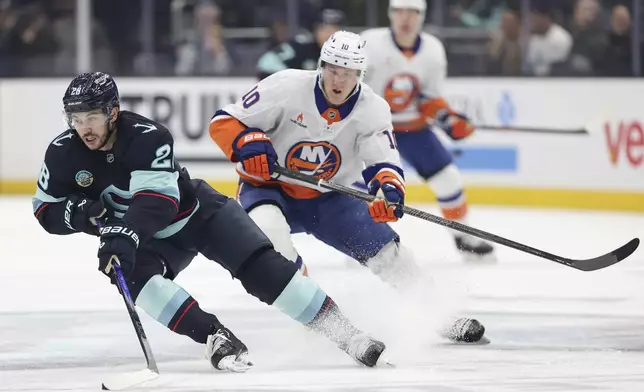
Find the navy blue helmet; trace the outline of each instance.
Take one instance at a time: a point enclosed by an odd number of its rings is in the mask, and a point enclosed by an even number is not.
[[[101,72],[93,72],[77,75],[71,82],[65,93],[63,100],[64,110],[66,114],[82,112],[86,112],[98,109],[102,110],[104,114],[109,115],[114,107],[119,107],[119,93],[115,82],[109,74]]]

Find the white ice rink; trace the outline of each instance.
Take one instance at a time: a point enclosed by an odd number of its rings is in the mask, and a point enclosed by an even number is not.
[[[313,335],[278,311],[252,298],[219,266],[200,257],[177,279],[206,309],[212,311],[248,345],[256,367],[244,374],[215,373],[203,357],[203,347],[167,330],[140,312],[162,376],[137,390],[166,392],[209,391],[425,391],[434,392],[577,391],[644,391],[644,248],[619,264],[597,272],[581,272],[507,248],[498,247],[499,262],[492,265],[471,265],[461,261],[445,228],[409,217],[395,225],[405,244],[413,248],[424,270],[433,276],[433,294],[417,312],[399,306],[403,299],[363,268],[349,267],[344,257],[308,237],[297,237],[297,244],[312,276],[335,300],[356,325],[386,342],[397,368],[363,369],[322,337]],[[32,217],[29,198],[0,198],[0,391],[99,391],[102,379],[111,374],[144,368],[143,357],[119,293],[97,269],[97,240],[83,235],[57,237],[46,234]],[[630,214],[485,208],[471,207],[471,225],[566,257],[585,258],[601,255],[636,237],[644,238],[644,215]],[[456,346],[437,339],[423,318],[430,319],[437,306],[483,321],[492,344],[485,346]],[[436,205],[421,207],[436,213]]]

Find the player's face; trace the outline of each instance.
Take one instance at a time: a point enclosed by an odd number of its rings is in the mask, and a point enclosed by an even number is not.
[[[94,150],[104,145],[108,135],[108,125],[109,117],[100,110],[94,110],[89,112],[71,113],[69,116],[70,123],[84,143],[90,150]]]
[[[358,81],[358,75],[359,71],[327,64],[323,68],[323,88],[326,96],[330,103],[334,105],[339,105],[345,101],[356,85]]]
[[[403,8],[395,8],[390,11],[390,19],[394,33],[398,36],[409,36],[418,34],[420,29],[421,17],[420,13],[418,10]]]

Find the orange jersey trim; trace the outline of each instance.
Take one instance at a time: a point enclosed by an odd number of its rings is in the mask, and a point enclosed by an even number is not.
[[[445,109],[451,111],[448,103],[442,98],[436,98],[434,99],[426,100],[420,103],[420,107],[421,113],[426,117],[431,118],[435,118],[438,112]]]
[[[234,117],[229,117],[212,121],[209,127],[209,134],[212,139],[226,155],[229,160],[232,160],[233,156],[233,143],[239,134],[247,128],[247,127]]]
[[[419,131],[428,127],[427,121],[425,117],[421,117],[414,120],[402,123],[397,123],[393,124],[394,126],[394,131],[401,132],[412,132]]]

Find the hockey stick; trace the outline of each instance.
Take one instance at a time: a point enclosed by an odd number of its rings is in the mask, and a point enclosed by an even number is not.
[[[593,271],[608,267],[621,261],[633,253],[639,245],[639,239],[635,238],[619,248],[607,254],[591,259],[569,259],[540,250],[463,224],[445,219],[417,209],[404,205],[398,205],[405,214],[412,216],[447,227],[451,229],[506,246],[570,267],[583,271]],[[292,171],[284,167],[276,166],[274,170],[280,175],[306,183],[355,197],[369,202],[374,200],[375,196],[349,187],[337,184],[302,173]]]
[[[588,129],[584,128],[565,129],[557,128],[551,128],[543,127],[545,128],[531,127],[510,126],[487,125],[475,125],[476,130],[477,129],[499,131],[512,131],[532,133],[553,134],[581,135],[589,135]]]
[[[138,339],[147,362],[147,368],[143,370],[117,375],[102,383],[102,390],[120,390],[132,387],[159,377],[159,371],[141,322],[137,312],[118,260],[117,256],[112,256],[111,262],[116,280],[117,287],[123,298]]]

